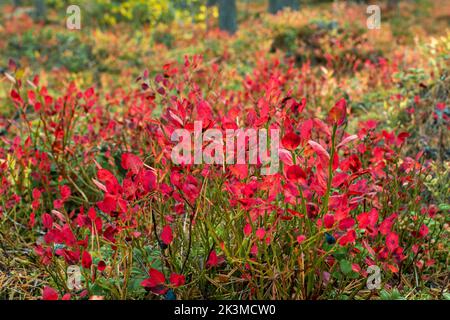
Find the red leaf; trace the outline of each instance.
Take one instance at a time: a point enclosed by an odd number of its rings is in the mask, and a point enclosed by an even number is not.
[[[163,273],[157,270],[152,268],[149,272],[149,278],[142,281],[141,284],[145,289],[150,290],[155,293],[158,294],[164,294],[168,290],[165,285],[165,277]]]
[[[395,233],[394,232],[390,232],[386,237],[386,245],[390,252],[392,252],[399,247],[399,236]]]
[[[321,160],[321,161],[327,163],[325,162],[329,161],[330,157],[329,153],[327,152],[323,146],[316,142],[311,140],[309,140],[308,143],[317,154]]]
[[[12,91],[11,89],[11,97],[13,100],[14,101],[20,104],[24,103],[23,102],[22,98],[21,97],[17,91],[13,89]]]
[[[36,101],[36,95],[34,91],[30,90],[28,92],[28,102],[30,105],[34,105]]]
[[[286,175],[289,180],[297,181],[301,179],[305,179],[306,177],[306,175],[304,171],[297,165],[292,165],[294,166],[290,166],[287,170]]]
[[[103,200],[97,203],[98,208],[102,211],[109,214],[110,213],[117,210],[117,201],[116,197],[112,196],[113,195],[106,194]]]
[[[34,227],[35,223],[35,214],[33,211],[30,215],[29,221],[29,225],[32,229]]]
[[[109,171],[105,169],[101,169],[97,172],[97,176],[100,181],[104,183],[108,192],[113,194],[117,194],[120,188],[120,186],[115,176]]]
[[[218,265],[218,258],[216,253],[214,249],[210,254],[207,261],[206,266],[209,267],[214,267]]]
[[[92,178],[93,183],[100,189],[105,192],[109,192],[108,191],[105,185],[101,183],[97,180]]]
[[[170,282],[174,287],[178,287],[184,285],[185,283],[185,276],[180,274],[172,273],[170,277]]]
[[[39,84],[40,79],[38,75],[37,75],[33,78],[32,82],[36,87],[40,85]]]
[[[282,139],[282,145],[287,149],[293,151],[291,150],[295,150],[300,143],[300,136],[292,132],[288,132]]]
[[[311,138],[311,134],[313,126],[314,123],[312,119],[308,119],[303,122],[300,129],[301,135],[301,136],[303,139],[308,140]]]
[[[141,182],[145,191],[148,192],[150,192],[156,188],[157,184],[157,178],[155,172],[154,172],[151,170],[145,170],[141,176]]]
[[[94,94],[94,88],[90,87],[92,88],[87,89],[84,94],[86,98],[89,98],[93,96]]]
[[[37,102],[34,104],[34,108],[35,112],[39,112],[42,107],[42,104],[39,102]]]
[[[45,286],[43,290],[42,300],[58,300],[58,294],[56,290],[48,286]]]
[[[42,223],[45,229],[51,229],[53,224],[53,220],[51,216],[47,213],[44,213],[42,216]]]
[[[347,217],[349,218],[345,218],[339,222],[339,229],[344,230],[346,230],[352,227],[355,223],[354,219],[351,217]]]
[[[141,168],[142,169],[143,167],[143,163],[141,159],[137,156],[133,154],[129,153],[123,153],[122,156],[121,163],[122,167],[126,170],[131,170],[134,174],[138,174]]]
[[[339,187],[341,185],[347,180],[348,176],[348,174],[344,172],[339,172],[341,173],[335,173],[332,180],[332,186],[335,188]]]
[[[304,235],[300,235],[296,237],[298,244],[301,244],[306,238],[306,236]]]
[[[92,206],[88,211],[88,217],[93,221],[95,220],[96,216],[96,212],[94,208]]]
[[[330,214],[326,214],[324,217],[324,224],[327,229],[328,227],[328,229],[333,227],[335,221],[334,216],[335,215]]]
[[[260,240],[262,240],[264,237],[266,233],[265,229],[263,228],[259,228],[255,233],[256,237]]]
[[[87,251],[83,251],[82,257],[82,261],[81,261],[83,268],[89,269],[90,268],[92,264],[92,260],[91,256]]]
[[[393,273],[397,273],[399,270],[397,266],[391,264],[387,264],[387,266]]]
[[[67,301],[71,299],[71,294],[70,293],[66,293],[66,295],[65,293],[61,300]]]
[[[363,212],[357,216],[358,224],[360,229],[366,229],[366,228],[369,224],[369,214],[367,212]]]
[[[60,187],[60,191],[62,200],[65,201],[71,196],[71,192],[70,187],[66,186],[68,185],[64,185]]]
[[[344,246],[349,243],[353,243],[356,239],[356,234],[355,230],[351,229],[343,236],[339,239],[339,244],[342,246]]]
[[[355,273],[359,273],[361,270],[361,268],[358,264],[354,263],[352,265],[352,271],[357,272]]]
[[[10,71],[15,71],[17,68],[17,64],[14,60],[10,58],[8,61],[8,67]]]
[[[357,135],[351,135],[349,136],[344,139],[337,145],[337,149],[338,149],[355,140],[359,138],[358,137]]]
[[[106,265],[104,261],[99,261],[98,266],[97,264],[97,269],[101,272],[105,270],[106,266]]]
[[[244,228],[244,234],[247,236],[251,234],[252,230],[252,228],[250,224],[246,224]]]
[[[167,245],[169,245],[173,240],[173,235],[171,227],[167,225],[167,226],[164,227],[161,234],[161,240]]]
[[[346,118],[346,109],[347,103],[345,99],[340,99],[330,111],[328,116],[328,120],[332,125],[336,125],[340,126],[345,122]]]
[[[156,285],[160,284],[164,284],[165,280],[165,278],[164,274],[156,269],[152,268],[151,268],[149,272],[150,277],[152,280]]]
[[[423,223],[419,230],[419,233],[420,237],[426,237],[424,236],[428,235],[429,231],[428,227],[424,224]]]
[[[237,164],[235,165],[231,165],[228,167],[230,171],[236,178],[240,179],[244,179],[247,177],[248,173],[248,168],[246,164]]]

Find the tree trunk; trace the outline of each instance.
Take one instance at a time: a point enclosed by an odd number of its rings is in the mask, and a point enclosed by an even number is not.
[[[284,7],[288,7],[292,9],[293,10],[297,10],[295,11],[299,10],[299,0],[284,0]]]
[[[207,0],[206,6],[209,7],[211,7],[217,5],[218,0]]]
[[[237,17],[236,0],[218,0],[219,8],[219,25],[220,29],[226,31],[231,34],[234,34],[237,30]]]
[[[288,7],[292,9],[293,10],[299,10],[299,0],[269,0],[269,5],[268,9],[269,13],[274,14],[275,14],[283,9],[283,8]]]
[[[34,0],[35,8],[35,19],[38,21],[45,21],[46,19],[46,9],[45,0]]]
[[[274,14],[275,14],[279,11],[281,7],[280,6],[280,0],[269,0],[269,5],[268,9],[269,13]]]
[[[388,9],[397,9],[399,5],[399,0],[388,0],[388,4],[387,5]]]

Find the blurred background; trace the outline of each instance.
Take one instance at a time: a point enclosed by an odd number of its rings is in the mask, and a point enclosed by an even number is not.
[[[328,50],[318,43],[327,35],[345,34],[342,29],[351,29],[351,37],[368,37],[375,49],[384,50],[394,44],[413,44],[415,38],[446,33],[450,19],[450,1],[438,0],[329,1],[325,0],[96,0],[76,0],[81,12],[81,30],[67,30],[66,23],[68,16],[66,10],[74,1],[58,0],[1,0],[0,31],[0,60],[4,66],[10,57],[23,65],[30,66],[34,71],[64,69],[76,75],[88,70],[92,79],[86,74],[87,80],[103,84],[101,73],[118,74],[134,68],[157,68],[163,60],[182,59],[185,54],[202,54],[208,57],[234,59],[236,63],[244,62],[250,64],[246,56],[258,50],[265,52],[280,50],[300,61],[305,59],[314,46],[322,51]],[[368,30],[366,24],[368,16],[366,9],[369,4],[380,5],[382,26],[380,30]],[[234,38],[229,39],[228,34],[234,34]]]
[[[80,30],[67,29],[67,20],[77,18],[66,12],[73,1],[61,0],[1,0],[0,29],[0,69],[5,71],[12,60],[17,68],[14,76],[20,79],[39,74],[42,83],[55,92],[73,82],[82,87],[94,86],[112,90],[136,85],[134,81],[146,68],[151,75],[161,71],[164,65],[171,62],[183,63],[185,56],[200,55],[207,64],[218,64],[224,80],[223,88],[236,88],[241,86],[246,76],[263,60],[274,59],[294,64],[303,72],[311,66],[310,74],[322,78],[331,92],[338,91],[345,84],[347,94],[360,101],[359,105],[381,103],[395,88],[390,81],[382,80],[373,84],[364,79],[373,72],[360,73],[361,69],[378,67],[383,72],[401,63],[406,69],[418,64],[420,60],[428,64],[440,57],[448,57],[447,41],[430,55],[429,41],[448,36],[450,17],[450,0],[385,0],[379,1],[277,0],[80,0],[75,2],[80,9]],[[380,7],[381,23],[379,29],[369,29],[367,7],[374,4]],[[314,105],[327,102],[333,95],[325,97],[318,88],[299,92],[299,97],[306,96]],[[4,79],[0,83],[0,103],[8,97],[9,85]],[[424,81],[427,76],[419,71],[405,82]],[[379,88],[375,102],[364,87],[369,86]]]
[[[95,93],[98,113],[107,110],[104,117],[100,116],[95,129],[108,135],[110,127],[125,128],[130,142],[137,145],[135,125],[134,119],[147,119],[150,115],[135,107],[130,99],[146,93],[139,78],[155,79],[157,84],[163,76],[177,75],[182,83],[187,82],[186,93],[171,91],[174,96],[186,97],[195,89],[217,108],[229,111],[229,106],[238,105],[245,112],[256,108],[256,101],[267,93],[268,84],[288,98],[307,101],[306,114],[323,119],[340,96],[348,101],[348,133],[358,132],[362,122],[374,119],[379,130],[409,132],[408,144],[401,152],[414,158],[423,149],[426,159],[438,160],[433,165],[433,175],[426,182],[428,191],[438,204],[448,203],[450,167],[450,134],[448,128],[450,97],[450,0],[390,0],[370,1],[284,0],[59,0],[0,0],[0,142],[5,142],[5,154],[19,143],[8,143],[7,137],[24,137],[20,117],[26,113],[40,129],[41,114],[28,105],[20,111],[13,102],[12,88],[34,88],[39,77],[39,91],[59,99],[76,86],[83,92]],[[0,265],[15,271],[8,274],[0,272],[0,298],[34,298],[41,295],[41,289],[47,282],[42,263],[29,264],[30,249],[37,241],[27,227],[12,221],[0,225],[0,244],[7,243],[18,258],[11,259],[0,250]],[[120,138],[113,135],[101,140],[102,148],[97,150],[105,163],[111,146],[115,159],[119,159]],[[165,94],[147,96],[155,106],[150,118],[157,118],[168,104]],[[75,161],[73,167],[85,168],[85,144],[77,144],[78,152],[68,158]],[[368,28],[368,19],[375,14],[366,12],[370,5],[377,5],[380,13],[380,28]],[[82,133],[97,116],[77,109],[82,125],[77,125]],[[23,225],[28,223],[31,201],[35,197],[29,189],[28,199],[21,208]],[[413,298],[436,298],[439,286],[415,293]],[[19,187],[31,170],[17,169]],[[140,278],[136,277],[131,297],[139,297]],[[21,168],[22,162],[8,156],[12,168]],[[66,26],[79,19],[80,29],[71,29]],[[66,13],[74,1],[79,8],[79,18],[76,10]],[[64,113],[51,113],[49,117],[64,119]],[[384,299],[398,299],[398,292],[391,296],[386,293]],[[13,193],[14,189],[3,183],[3,190]],[[143,146],[149,142],[147,134],[142,134]],[[17,230],[17,224],[24,228],[23,236]],[[187,73],[178,71],[196,65]],[[186,290],[185,297],[194,297]],[[34,100],[32,92],[28,100]]]

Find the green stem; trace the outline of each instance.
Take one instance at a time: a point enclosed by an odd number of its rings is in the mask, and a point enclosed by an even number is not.
[[[331,140],[332,143],[331,147],[329,163],[328,168],[328,177],[326,194],[325,195],[323,205],[323,210],[322,214],[326,214],[328,211],[328,205],[329,199],[331,192],[331,187],[333,175],[333,161],[335,153],[335,138],[337,129],[337,125],[334,125],[333,128]]]

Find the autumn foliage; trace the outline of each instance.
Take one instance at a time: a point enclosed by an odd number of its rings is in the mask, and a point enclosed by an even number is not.
[[[234,73],[228,51],[224,50],[219,59],[208,59],[201,55],[186,55],[179,61],[166,60],[158,70],[140,70],[127,85],[111,88],[65,80],[50,86],[36,73],[21,74],[18,64],[12,58],[2,79],[7,85],[6,105],[17,115],[12,121],[5,121],[0,143],[0,226],[12,232],[1,236],[6,248],[16,247],[26,251],[25,270],[32,270],[39,285],[27,287],[30,296],[47,300],[72,299],[358,299],[380,298],[380,291],[367,289],[370,266],[379,266],[381,274],[380,290],[388,292],[429,288],[440,298],[448,276],[448,201],[445,187],[433,189],[429,180],[438,178],[446,164],[429,156],[425,149],[410,143],[417,138],[417,126],[397,125],[391,120],[367,117],[357,109],[374,86],[384,94],[383,98],[399,107],[411,99],[411,92],[396,91],[395,76],[404,68],[401,57],[358,60],[358,67],[351,71],[366,82],[344,92],[349,82],[332,64],[316,66],[277,54],[268,56],[255,54],[253,63]],[[222,131],[243,128],[280,130],[279,172],[263,176],[260,169],[268,164],[258,159],[257,164],[175,164],[171,156],[175,143],[170,137],[175,130],[184,129],[194,134],[194,121],[202,121],[202,130],[215,129]],[[439,128],[449,130],[448,101],[429,104]],[[81,273],[81,288],[70,289],[67,282],[68,266],[78,266]]]

